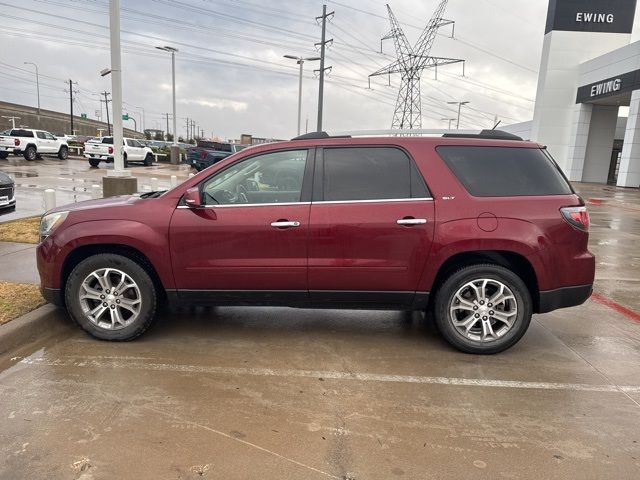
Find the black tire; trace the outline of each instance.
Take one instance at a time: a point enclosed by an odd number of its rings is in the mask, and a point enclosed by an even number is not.
[[[24,158],[28,161],[33,161],[37,159],[38,155],[36,148],[32,145],[30,145],[24,150],[23,154]]]
[[[494,354],[508,349],[520,340],[528,328],[532,315],[532,302],[530,292],[521,278],[509,269],[493,264],[479,264],[461,268],[450,275],[442,284],[436,294],[434,309],[435,322],[439,331],[448,343],[462,352],[477,354]],[[488,279],[498,281],[510,289],[513,294],[517,311],[511,327],[501,336],[491,341],[485,342],[469,338],[456,329],[450,315],[450,307],[455,300],[455,296],[459,289],[469,282],[481,279]],[[482,316],[478,321],[482,324]],[[503,325],[499,323],[494,325]]]
[[[9,152],[0,152],[0,159],[7,159],[9,155]]]
[[[93,337],[104,340],[117,341],[129,341],[135,339],[147,330],[157,318],[158,294],[155,284],[145,269],[138,263],[126,257],[115,254],[97,254],[82,261],[74,268],[67,281],[65,289],[65,304],[69,314],[78,325]],[[121,328],[113,330],[101,327],[92,322],[83,311],[79,297],[79,293],[84,280],[93,272],[104,268],[117,269],[129,276],[136,284],[139,290],[140,308],[138,315],[131,323]],[[120,299],[125,295],[122,291]]]
[[[89,162],[91,167],[96,168],[99,166],[100,160],[98,159],[93,158],[89,158]]]
[[[123,163],[125,168],[129,167],[129,164],[127,160],[127,157],[126,152],[123,156]]]
[[[57,155],[60,160],[66,160],[68,157],[68,148],[65,146],[61,146]]]
[[[144,166],[150,166],[152,165],[154,160],[154,156],[151,154],[147,154],[144,161]]]

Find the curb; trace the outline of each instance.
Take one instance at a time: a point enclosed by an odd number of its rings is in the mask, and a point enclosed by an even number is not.
[[[51,304],[46,304],[18,318],[0,326],[0,356],[4,354],[32,342],[42,340],[60,333],[71,329],[71,323],[66,316],[64,310]]]

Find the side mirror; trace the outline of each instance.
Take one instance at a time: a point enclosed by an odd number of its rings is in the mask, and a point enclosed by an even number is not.
[[[186,205],[190,208],[198,208],[202,206],[201,198],[199,189],[197,186],[191,188],[186,191],[185,196],[185,201]]]

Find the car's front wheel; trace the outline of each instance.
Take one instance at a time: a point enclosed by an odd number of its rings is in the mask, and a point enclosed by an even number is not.
[[[150,153],[148,153],[145,158],[144,163],[145,166],[150,166],[152,165],[154,160],[154,156]]]
[[[135,339],[149,328],[157,316],[158,295],[153,280],[142,266],[129,258],[115,254],[97,254],[82,261],[74,268],[67,281],[65,292],[65,300],[68,311],[73,320],[92,336],[103,340],[124,341]]]
[[[479,354],[492,354],[506,350],[519,341],[528,328],[532,315],[532,303],[529,291],[520,277],[510,270],[501,266],[490,264],[483,264],[464,267],[451,274],[437,291],[434,308],[436,324],[443,337],[454,347],[464,352]]]

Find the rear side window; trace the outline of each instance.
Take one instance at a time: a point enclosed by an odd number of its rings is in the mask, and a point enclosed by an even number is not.
[[[323,149],[324,167],[323,184],[324,201],[376,200],[383,199],[425,198],[429,196],[423,180],[413,162],[401,149],[389,147],[353,147],[349,148],[327,148]]]
[[[101,143],[105,144],[109,144],[112,145],[113,143],[113,138],[111,137],[104,137]]]
[[[481,197],[498,196],[534,196],[572,194],[571,187],[549,155],[543,150],[534,148],[462,146],[439,146],[436,150],[471,195]]]
[[[26,137],[33,138],[34,136],[33,132],[29,130],[15,129],[13,130],[12,130],[10,135],[14,137]]]

